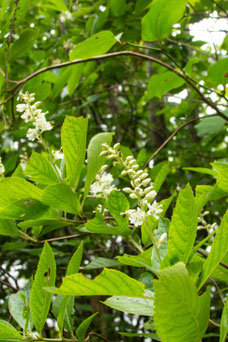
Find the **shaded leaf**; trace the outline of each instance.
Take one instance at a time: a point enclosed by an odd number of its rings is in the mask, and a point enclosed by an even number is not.
[[[151,76],[151,77],[149,81],[147,98],[151,99],[155,97],[161,98],[162,96],[168,92],[173,89],[178,88],[184,84],[185,82],[182,78],[173,72],[169,71],[164,71],[166,72],[159,73]]]
[[[96,313],[92,315],[83,321],[76,330],[76,335],[78,338],[80,342],[83,342],[85,338],[86,334],[86,332],[91,323],[93,319],[98,313]]]
[[[132,314],[147,316],[153,316],[154,306],[154,300],[152,299],[140,298],[124,297],[114,296],[109,298],[104,302],[103,303],[108,306],[114,309]]]

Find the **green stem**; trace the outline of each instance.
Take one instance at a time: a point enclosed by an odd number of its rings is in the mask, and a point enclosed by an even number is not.
[[[154,238],[153,233],[151,229],[148,221],[146,217],[145,221],[148,228],[149,234],[154,247],[159,261],[160,263],[162,262],[159,252],[158,248],[156,244],[156,242]]]
[[[141,253],[144,252],[143,248],[132,238],[131,237],[128,239],[131,244]]]

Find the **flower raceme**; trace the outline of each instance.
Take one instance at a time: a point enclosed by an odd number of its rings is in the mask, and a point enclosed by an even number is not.
[[[162,213],[162,205],[157,203],[154,199],[157,194],[153,187],[151,179],[148,174],[148,173],[142,170],[139,170],[139,166],[133,156],[129,156],[124,159],[123,155],[119,150],[120,144],[118,143],[111,147],[107,144],[102,144],[103,150],[100,155],[105,156],[109,159],[113,159],[118,164],[122,166],[123,168],[121,175],[125,176],[127,174],[130,180],[131,187],[127,187],[122,189],[125,193],[129,194],[129,197],[137,200],[137,208],[128,210],[121,214],[125,214],[129,216],[129,221],[136,227],[141,226],[147,216],[153,216],[156,220],[160,219],[158,214]],[[154,200],[152,204],[149,201]]]
[[[114,185],[112,184],[113,182],[113,176],[109,173],[105,172],[107,165],[105,165],[101,167],[101,168],[95,179],[95,182],[91,185],[90,190],[90,192],[91,196],[95,197],[106,198],[111,192],[111,191],[116,189]]]
[[[32,124],[36,127],[34,128],[29,128],[27,133],[26,136],[27,136],[29,140],[33,141],[36,139],[40,138],[41,134],[45,131],[51,130],[54,127],[46,120],[45,116],[48,112],[43,113],[41,109],[37,109],[41,102],[35,102],[34,104],[30,104],[35,101],[35,97],[33,96],[36,94],[30,94],[27,92],[24,94],[20,94],[20,98],[25,102],[22,104],[17,104],[16,108],[18,112],[23,113],[21,117],[26,123],[28,122],[32,122]]]

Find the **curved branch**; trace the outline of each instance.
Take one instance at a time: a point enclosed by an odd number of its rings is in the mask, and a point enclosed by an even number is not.
[[[84,59],[77,59],[75,60],[48,66],[38,70],[23,79],[18,81],[16,85],[12,88],[7,91],[15,93],[14,92],[18,91],[18,88],[31,79],[36,76],[44,72],[58,68],[66,67],[72,65],[92,61],[105,59],[114,57],[123,56],[130,56],[145,59],[143,60],[148,60],[155,63],[160,65],[167,69],[176,74],[183,79],[191,86],[191,88],[195,90],[203,102],[205,103],[215,110],[219,116],[228,121],[228,119],[217,107],[213,102],[204,96],[204,95],[189,78],[178,69],[176,69],[160,60],[154,57],[136,52],[132,51],[120,51],[116,52],[108,53],[106,54]]]

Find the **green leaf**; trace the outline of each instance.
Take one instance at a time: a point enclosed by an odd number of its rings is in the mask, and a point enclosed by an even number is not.
[[[109,267],[121,266],[123,264],[118,261],[114,259],[110,259],[101,257],[95,257],[95,259],[90,263],[86,266],[83,268],[88,270],[92,269],[96,269],[100,268]]]
[[[125,220],[118,226],[113,227],[108,225],[104,223],[104,218],[100,215],[97,212],[97,216],[91,220],[87,221],[87,222],[85,225],[86,230],[89,232],[99,234],[106,234],[121,235],[126,236],[128,233],[128,220]]]
[[[124,14],[126,10],[126,0],[110,0],[109,3],[109,5],[112,11],[116,17],[118,17],[124,15]]]
[[[88,118],[68,116],[65,119],[62,127],[61,136],[62,145],[65,159],[67,174],[70,184],[74,188],[76,188],[78,183],[79,177],[84,163],[86,150],[86,142],[87,134]]]
[[[40,154],[33,151],[32,155],[30,159],[24,172],[24,174],[29,175],[33,181],[43,184],[48,185],[59,183],[59,180],[57,175],[53,167],[49,161]]]
[[[214,200],[219,199],[228,195],[228,192],[226,192],[220,189],[216,186],[201,185],[197,185],[196,188],[196,195],[195,199],[197,207],[197,211],[200,212],[207,202]]]
[[[69,11],[64,1],[65,0],[49,0],[48,2],[52,3],[54,8],[58,11],[61,12]]]
[[[182,78],[173,72],[169,71],[164,71],[166,72],[159,73],[151,76],[150,81],[149,79],[147,98],[151,99],[155,97],[161,98],[162,96],[168,92],[173,89],[178,88],[184,84],[185,82]]]
[[[200,296],[197,295],[197,290],[194,282],[190,277],[184,263],[180,262],[159,272],[160,276],[159,280],[154,280],[155,298],[155,308],[154,319],[156,331],[162,342],[181,342],[185,341],[192,342],[201,342],[202,337],[206,331],[209,319],[210,307],[210,291],[209,287],[204,294]]]
[[[218,187],[222,190],[227,192],[228,194],[228,164],[226,163],[216,162],[211,164],[217,171],[218,169],[217,183]]]
[[[227,211],[223,218],[216,235],[209,255],[204,263],[202,272],[198,281],[198,288],[200,289],[211,275],[216,268],[219,264],[220,261],[224,258],[228,251],[228,211]]]
[[[138,297],[143,297],[144,289],[144,285],[134,279],[119,271],[105,268],[100,275],[99,275],[94,279],[89,279],[80,273],[71,275],[64,278],[62,284],[59,289],[46,288],[46,290],[53,293],[72,296],[85,296],[102,295],[106,296],[113,295],[121,296]]]
[[[35,276],[35,280],[34,280],[31,292],[30,301],[31,312],[34,324],[36,329],[39,334],[41,334],[44,325],[47,318],[51,303],[52,294],[44,291],[43,287],[51,287],[55,285],[56,270],[55,261],[52,249],[46,241],[40,257],[40,258],[37,270]]]
[[[89,145],[88,144],[87,161],[87,173],[85,186],[84,193],[84,199],[85,199],[89,191],[90,186],[95,178],[96,174],[97,174],[103,164],[105,163],[106,157],[99,156],[102,151],[102,144],[106,142],[109,146],[110,145],[112,141],[112,137],[113,133],[98,133],[91,139]]]
[[[156,334],[152,333],[137,333],[123,332],[119,332],[119,334],[123,335],[121,336],[134,337],[145,337],[152,338],[153,342],[154,340],[157,341],[161,341],[159,337]]]
[[[80,267],[81,262],[83,253],[83,241],[82,241],[77,249],[71,258],[69,263],[67,267],[66,276],[73,274],[78,272]]]
[[[25,287],[15,294],[10,295],[9,298],[8,304],[10,313],[12,316],[22,329],[25,329],[26,324],[29,332],[31,332],[33,327],[32,317],[31,317],[29,305],[30,299],[30,295],[32,283],[30,280],[25,286]]]
[[[62,91],[64,87],[69,81],[72,76],[72,72],[76,69],[72,68],[75,66],[70,66],[65,68],[60,71],[60,75],[56,81],[53,88],[51,96],[52,96],[52,99],[55,99]],[[82,65],[81,67],[83,67]]]
[[[98,313],[96,313],[92,315],[83,321],[79,326],[76,331],[76,335],[80,342],[84,342],[85,336],[86,336],[86,332],[91,323],[93,319]]]
[[[29,29],[22,32],[22,33],[19,39],[14,42],[11,47],[9,55],[10,57],[10,61],[16,60],[17,59],[27,54],[29,49],[33,46],[35,37],[36,37],[36,32],[33,30]]]
[[[74,92],[74,91],[78,85],[81,77],[84,65],[84,63],[80,63],[72,66],[72,70],[69,78],[67,84],[68,82],[68,90],[69,96],[72,96]]]
[[[155,178],[154,182],[153,183],[154,189],[157,193],[159,191],[167,176],[170,171],[169,164],[167,163],[168,164],[164,164]]]
[[[195,167],[184,167],[183,170],[187,170],[196,172],[210,175],[214,177],[218,176],[217,175],[217,172],[215,170],[207,168]]]
[[[122,256],[116,256],[117,260],[124,264],[129,265],[136,267],[145,267],[147,270],[154,271],[152,265],[151,266],[152,247],[150,248],[138,255],[131,255],[125,254]]]
[[[227,300],[225,305],[223,309],[221,320],[220,327],[220,337],[219,342],[225,342],[228,334],[228,300]]]
[[[222,128],[224,125],[226,121],[223,118],[219,117],[211,117],[207,116],[209,117],[202,120],[200,120],[198,124],[195,125],[195,126],[197,133],[198,136],[203,138],[204,136],[213,135],[217,134]]]
[[[111,215],[113,215],[116,221],[120,223],[123,221],[123,215],[120,214],[130,209],[129,208],[129,203],[126,197],[122,192],[115,190],[113,190],[110,194],[108,198],[108,209]]]
[[[151,5],[148,13],[143,17],[142,22],[142,39],[146,41],[153,41],[160,40],[170,35],[172,30],[172,26],[179,21],[182,17],[184,13],[185,7],[187,3],[187,0],[154,0]]]
[[[20,177],[14,177],[10,178],[6,178],[0,181],[0,207],[4,208],[5,207],[9,204],[15,201],[22,199],[32,198],[34,199],[41,200],[41,197],[42,191],[31,183]]]
[[[43,203],[59,210],[75,214],[79,214],[81,209],[80,207],[80,203],[76,194],[76,193],[73,192],[69,186],[63,183],[59,183],[61,184],[52,185],[47,187],[43,190],[42,201]]]
[[[20,232],[11,220],[4,219],[0,219],[0,235],[13,236],[19,236],[20,234]]]
[[[118,296],[114,296],[109,298],[104,302],[103,303],[108,306],[114,309],[132,314],[147,316],[153,316],[154,306],[154,300],[152,299],[141,298],[121,297]]]
[[[24,340],[23,336],[10,324],[6,321],[0,320],[0,341],[2,341],[6,342],[6,340]]]
[[[209,67],[207,81],[213,84],[214,85],[218,85],[220,84],[225,85],[228,81],[227,77],[225,75],[227,74],[228,66],[228,58],[224,58],[220,60],[216,62],[216,63]]]
[[[170,224],[169,233],[168,248],[168,252],[165,258],[162,263],[162,267],[174,264],[179,261],[187,262],[191,253],[192,248],[194,244],[196,234],[198,219],[198,214],[193,194],[190,186],[188,184],[185,189],[181,189],[178,196],[177,201]]]
[[[116,42],[117,41],[115,37],[111,31],[102,31],[98,33],[97,33],[91,37],[84,41],[76,45],[76,46],[73,51],[69,54],[70,56],[70,60],[81,59],[85,59],[89,58],[106,53]]]

